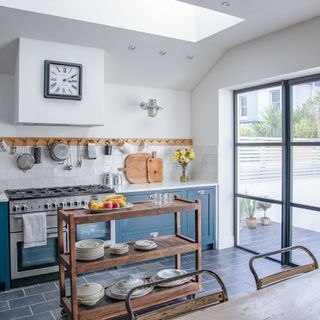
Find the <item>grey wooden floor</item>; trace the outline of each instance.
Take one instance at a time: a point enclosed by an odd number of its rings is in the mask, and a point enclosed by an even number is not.
[[[60,319],[59,295],[58,288],[58,282],[49,282],[38,285],[14,289],[6,292],[0,292],[0,319],[8,320],[12,319],[49,320]],[[253,255],[240,249],[231,248],[219,251],[211,250],[203,251],[203,268],[207,268],[216,271],[222,278],[227,288],[230,300],[250,292],[255,291],[255,285],[251,274],[248,267],[248,260]],[[174,266],[173,258],[165,258],[150,263],[143,263],[122,268],[105,271],[83,276],[78,279],[79,283],[97,281],[103,283],[110,284],[122,278],[131,273],[144,275],[144,276],[153,274],[158,270]],[[263,275],[270,274],[279,270],[282,267],[277,263],[265,260],[259,263],[258,267]],[[204,290],[202,294],[216,290],[217,286],[208,276],[204,276],[203,283]],[[194,269],[193,257],[191,254],[183,255],[183,268],[190,271]]]

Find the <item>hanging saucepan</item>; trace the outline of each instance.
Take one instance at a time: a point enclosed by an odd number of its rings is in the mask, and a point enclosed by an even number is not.
[[[70,146],[62,142],[54,142],[49,148],[51,158],[56,161],[61,162],[63,163],[65,160],[69,158],[70,152]]]
[[[26,146],[24,152],[24,153],[19,154],[17,158],[17,164],[18,168],[24,171],[28,171],[29,170],[34,166],[35,162],[35,160],[32,154],[28,153],[27,154]]]

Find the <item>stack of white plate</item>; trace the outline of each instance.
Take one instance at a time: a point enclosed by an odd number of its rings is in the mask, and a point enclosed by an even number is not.
[[[132,275],[129,279],[123,280],[116,283],[110,287],[107,288],[105,293],[108,297],[119,300],[125,300],[126,298],[127,293],[134,287],[142,285],[146,283],[146,280],[141,279],[133,277]],[[136,290],[131,296],[132,299],[141,297],[146,295],[152,291],[154,287],[147,287],[147,288]]]
[[[80,285],[78,288],[78,293],[77,295],[79,303],[80,303],[87,306],[92,306],[96,304],[104,295],[104,288],[101,284],[97,283],[87,283]]]
[[[86,261],[95,260],[104,256],[104,241],[99,239],[86,239],[88,240],[83,240],[76,242],[76,259],[78,260],[82,260]]]
[[[152,282],[162,280],[166,280],[175,277],[183,275],[187,273],[185,270],[177,269],[165,269],[160,271],[150,279]],[[162,284],[156,286],[163,287],[173,287],[178,286],[184,284],[188,282],[192,279],[192,277],[188,277],[179,280],[169,281]]]
[[[137,250],[142,250],[146,251],[154,249],[158,246],[157,245],[154,241],[150,240],[139,240],[134,243],[134,248],[139,249]]]
[[[111,244],[109,248],[111,254],[117,255],[121,255],[127,253],[129,250],[129,245],[126,243],[121,243],[117,244]]]

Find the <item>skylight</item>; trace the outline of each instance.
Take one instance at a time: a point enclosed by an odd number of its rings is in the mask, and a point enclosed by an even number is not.
[[[46,1],[42,0],[0,0],[0,5],[34,12],[52,15],[94,23],[151,34],[187,41],[197,42],[243,21],[243,19],[216,11],[175,0],[70,0],[66,1],[64,0]]]

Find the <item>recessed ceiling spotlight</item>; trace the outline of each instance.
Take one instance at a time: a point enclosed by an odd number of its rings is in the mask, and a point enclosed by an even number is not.
[[[160,52],[159,50],[159,55],[163,56],[167,54],[167,51],[161,50]]]
[[[231,4],[229,1],[222,1],[221,3],[221,7],[222,6],[228,7],[232,5]]]
[[[192,60],[194,57],[194,55],[188,55],[185,57],[189,60]]]
[[[127,49],[132,51],[136,49],[136,46],[132,45],[130,45],[127,47],[129,48]]]

